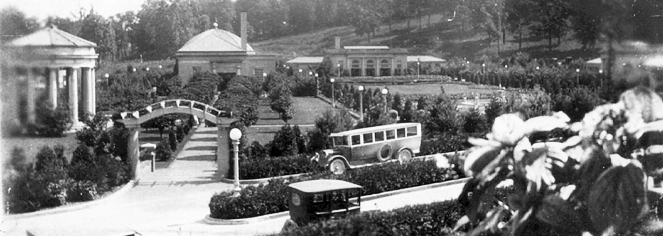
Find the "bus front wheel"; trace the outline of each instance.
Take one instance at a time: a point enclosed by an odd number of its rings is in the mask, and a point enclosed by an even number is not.
[[[407,163],[411,161],[413,156],[411,151],[407,149],[402,149],[404,150],[399,151],[398,156],[398,160],[402,163]]]
[[[346,167],[344,162],[340,159],[335,159],[330,163],[329,167],[331,172],[338,175],[338,174],[342,174],[346,171]]]

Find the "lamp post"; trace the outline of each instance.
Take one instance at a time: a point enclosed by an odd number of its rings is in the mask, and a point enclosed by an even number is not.
[[[335,80],[336,79],[332,78],[330,80],[332,88],[332,105],[335,109],[335,100],[334,95],[335,97],[334,84]]]
[[[485,80],[485,63],[482,63],[482,78],[479,80]],[[480,82],[482,81],[479,81],[479,84],[481,84]]]
[[[241,138],[242,134],[240,130],[236,128],[234,128],[229,132],[229,137],[231,138],[234,149],[233,151],[234,153],[234,180],[233,197],[239,197],[240,195],[241,187],[240,189],[239,176],[239,163],[238,159],[239,143],[239,139]]]
[[[419,79],[420,75],[420,62],[418,59],[417,64],[417,79]]]
[[[383,95],[384,105],[384,111],[386,114],[387,110],[387,103],[386,96],[388,93],[389,92],[387,88],[383,88],[381,91],[382,95]]]
[[[105,73],[104,76],[105,79],[108,86],[110,84],[109,81],[109,74],[107,73]]]
[[[363,94],[364,86],[359,84],[358,89],[360,96],[360,121],[363,122]]]
[[[579,77],[580,69],[576,69],[576,82],[578,86],[579,84]]]
[[[337,64],[337,74],[338,72],[337,76],[340,77],[341,77],[340,70],[340,68],[341,64],[339,64],[341,63]]]
[[[319,83],[318,79],[319,81],[318,73],[315,73],[316,89],[316,96],[320,95],[319,94]]]

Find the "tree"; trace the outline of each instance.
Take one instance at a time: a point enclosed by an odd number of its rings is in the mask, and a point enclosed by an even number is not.
[[[530,0],[508,0],[505,2],[506,26],[511,32],[518,34],[518,50],[522,50],[522,44],[523,34],[525,30],[526,26],[530,24],[534,17],[534,2]]]
[[[535,24],[531,26],[535,34],[547,36],[549,50],[552,50],[552,39],[556,36],[559,44],[562,37],[568,28],[569,24],[570,10],[569,11],[570,6],[568,1],[560,0],[536,0],[534,3],[534,11],[539,12],[534,19]]]
[[[89,14],[80,22],[81,26],[80,37],[84,38],[97,44],[96,52],[99,52],[101,59],[114,61],[117,50],[115,30],[112,22],[105,19],[100,15],[96,14],[92,9]]]
[[[39,28],[39,24],[35,18],[30,18],[26,17],[24,13],[12,6],[8,6],[0,10],[0,29],[2,29],[2,37],[0,38],[1,42],[8,42],[16,38],[26,35],[35,31]]]
[[[289,88],[285,84],[278,87],[273,89],[272,89],[269,96],[270,98],[270,108],[275,111],[279,113],[281,119],[287,123],[293,116],[294,110],[292,106],[292,94]]]
[[[309,140],[308,150],[313,151],[318,151],[322,149],[330,147],[328,139],[329,135],[334,132],[340,132],[352,129],[354,125],[354,121],[351,115],[345,110],[336,111],[329,109],[321,114],[315,121],[315,130],[309,133]]]
[[[293,128],[289,124],[285,124],[287,125],[282,126],[280,130],[276,133],[273,140],[270,144],[270,156],[286,156],[295,155],[299,153],[298,146],[298,141],[299,137]]]

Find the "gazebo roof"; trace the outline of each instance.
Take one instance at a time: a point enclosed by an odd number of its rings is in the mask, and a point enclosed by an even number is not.
[[[61,30],[55,27],[47,27],[33,33],[20,38],[18,38],[8,43],[9,46],[18,47],[28,47],[32,46],[41,47],[96,47],[98,46],[94,43],[71,34]]]
[[[242,52],[244,51],[241,46],[241,38],[233,33],[219,29],[210,29],[199,34],[190,39],[183,47],[178,50],[178,52]],[[249,54],[255,54],[254,50],[248,43],[246,53]]]

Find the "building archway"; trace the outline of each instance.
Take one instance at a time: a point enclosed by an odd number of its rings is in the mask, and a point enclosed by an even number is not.
[[[139,145],[140,125],[150,120],[167,114],[178,113],[188,114],[203,118],[205,120],[216,124],[218,128],[217,144],[224,144],[229,143],[228,133],[230,124],[234,121],[231,113],[216,109],[210,105],[200,102],[182,99],[171,99],[162,101],[149,105],[144,108],[130,112],[124,112],[120,113],[120,118],[114,121],[124,124],[130,131],[128,143],[128,157],[131,167],[132,179],[140,179],[139,163]],[[217,156],[218,178],[223,178],[227,172],[229,168],[228,162],[229,158],[229,145],[217,145]]]
[[[391,65],[389,61],[389,60],[384,59],[380,61],[380,76],[391,76]]]
[[[352,59],[350,74],[351,78],[353,76],[361,76],[362,72],[361,66],[361,62],[359,60],[355,59],[353,61]]]

